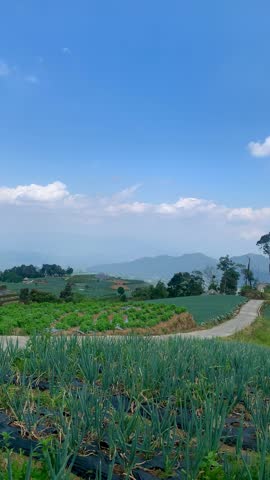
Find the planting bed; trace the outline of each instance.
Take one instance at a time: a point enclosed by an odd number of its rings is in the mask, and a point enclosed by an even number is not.
[[[19,294],[20,289],[23,288],[36,289],[52,293],[58,296],[65,286],[68,280],[72,285],[73,292],[78,293],[88,298],[112,298],[118,296],[117,289],[120,285],[124,287],[128,296],[136,288],[147,284],[141,280],[123,280],[112,277],[82,274],[77,274],[67,278],[59,277],[48,277],[44,278],[30,279],[30,283],[25,283],[21,282],[17,283],[9,283],[1,282],[1,285],[5,285],[10,290]]]
[[[176,306],[180,305],[187,308],[186,309],[191,313],[197,324],[211,323],[228,320],[240,306],[247,301],[246,297],[235,295],[203,295],[199,296],[182,297],[152,300],[148,302],[152,303],[160,303],[168,305],[175,304]]]
[[[42,332],[47,331],[55,333],[71,333],[82,332],[80,333],[116,332],[120,333],[126,330],[133,331],[137,329],[145,329],[150,331],[154,328],[159,325],[160,333],[168,333],[175,328],[183,326],[184,330],[196,326],[189,315],[188,322],[182,322],[180,316],[185,310],[185,308],[173,305],[153,305],[142,302],[138,302],[130,304],[121,302],[113,303],[98,301],[85,301],[80,303],[32,303],[28,305],[20,304],[8,305],[0,308],[0,334],[30,334],[34,332]]]
[[[0,448],[35,456],[47,472],[47,479],[68,479],[71,472],[84,479],[128,479],[147,480],[162,479],[265,480],[270,478],[270,436],[269,432],[270,414],[270,361],[269,350],[249,345],[175,338],[164,341],[134,337],[120,340],[100,338],[84,338],[79,342],[77,338],[31,338],[27,348],[22,351],[11,345],[5,350],[0,349]],[[8,466],[12,470],[12,460]]]

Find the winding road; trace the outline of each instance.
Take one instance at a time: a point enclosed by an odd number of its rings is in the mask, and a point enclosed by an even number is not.
[[[257,317],[259,313],[261,307],[263,303],[263,300],[251,300],[244,304],[241,308],[240,312],[236,316],[231,319],[212,328],[203,330],[199,330],[185,333],[171,334],[158,337],[165,339],[169,337],[174,336],[204,338],[226,337],[230,336],[239,331],[247,327],[253,323]],[[25,347],[29,338],[28,336],[0,336],[0,342],[6,346],[10,342],[14,344],[18,342],[18,346],[22,348]],[[119,338],[124,338],[122,337],[116,337]]]
[[[259,314],[260,309],[263,303],[263,300],[250,300],[245,304],[241,307],[240,311],[236,316],[231,319],[212,328],[208,329],[179,334],[179,335],[187,337],[209,338],[220,337],[226,337],[230,336],[243,329],[251,325],[255,320]]]

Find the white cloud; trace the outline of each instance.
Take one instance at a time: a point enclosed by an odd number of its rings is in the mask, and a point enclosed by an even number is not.
[[[0,77],[6,77],[10,75],[11,73],[11,69],[8,65],[8,64],[1,60],[0,61]]]
[[[86,196],[70,193],[66,185],[58,180],[47,185],[32,184],[28,185],[19,185],[15,187],[0,187],[0,205],[16,208],[24,208],[35,207],[45,209],[57,215],[64,215],[83,225],[99,222],[106,223],[107,219],[125,218],[124,222],[137,218],[145,218],[148,223],[156,218],[156,222],[162,222],[162,217],[174,223],[174,219],[181,219],[181,223],[187,219],[195,225],[202,222],[206,225],[216,226],[218,224],[238,231],[238,237],[246,240],[259,237],[261,232],[269,230],[270,214],[270,207],[255,208],[249,207],[240,207],[230,208],[206,199],[191,197],[180,197],[176,202],[168,203],[153,203],[140,201],[136,199],[128,201],[138,190],[139,185],[132,186],[110,196],[96,197]]]
[[[13,204],[17,205],[30,204],[49,204],[57,202],[71,197],[67,189],[66,185],[61,182],[57,181],[50,184],[43,186],[35,184],[25,185],[20,185],[13,188],[4,187],[0,187],[0,204]]]
[[[1,221],[7,233],[11,228],[15,236],[24,232],[25,237],[37,231],[44,231],[44,238],[54,235],[54,231],[65,235],[66,249],[74,248],[71,238],[74,231],[78,232],[91,243],[93,238],[109,239],[108,244],[117,237],[120,243],[119,251],[129,253],[132,244],[137,253],[136,247],[138,240],[148,245],[150,250],[156,245],[160,245],[160,252],[169,252],[172,247],[175,252],[197,250],[213,249],[213,253],[220,249],[235,253],[235,247],[238,243],[238,250],[255,248],[256,240],[265,232],[269,231],[270,217],[270,205],[259,208],[236,206],[230,207],[207,199],[192,197],[183,197],[171,202],[148,202],[139,199],[138,191],[139,185],[134,185],[112,195],[100,196],[73,194],[63,182],[56,181],[45,185],[31,184],[12,187],[4,186],[0,187],[0,209]],[[120,240],[129,237],[128,241]]]
[[[256,157],[265,157],[270,156],[270,136],[269,136],[265,138],[264,142],[260,143],[261,142],[253,142],[253,141],[248,144],[248,148],[251,154],[252,155]]]
[[[24,78],[25,81],[32,84],[36,84],[39,83],[39,80],[37,76],[33,75],[26,75]]]
[[[63,47],[62,49],[62,53],[66,55],[71,55],[71,50],[67,47]]]

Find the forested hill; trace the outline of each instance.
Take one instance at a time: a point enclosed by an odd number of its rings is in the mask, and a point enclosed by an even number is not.
[[[169,280],[175,272],[191,272],[195,270],[203,271],[206,267],[216,267],[218,260],[200,253],[194,253],[192,254],[186,254],[179,256],[169,256],[165,255],[161,256],[140,258],[133,261],[119,263],[95,265],[87,269],[90,272],[102,272],[113,275],[117,275],[125,277],[138,278],[145,280],[159,280],[157,279]],[[270,281],[270,277],[268,271],[268,261],[266,257],[252,253],[239,256],[232,257],[233,261],[240,264],[247,265],[249,257],[251,260],[251,267],[254,272],[256,278],[260,281]]]

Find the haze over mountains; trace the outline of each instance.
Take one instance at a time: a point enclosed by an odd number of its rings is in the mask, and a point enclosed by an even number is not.
[[[103,273],[130,278],[136,278],[148,281],[156,281],[160,279],[167,281],[177,272],[184,271],[191,272],[195,270],[203,271],[208,267],[217,268],[218,259],[206,255],[202,253],[197,253],[185,254],[178,256],[162,255],[150,257],[142,257],[132,261],[127,261],[116,263],[104,263],[94,264],[95,260],[94,256],[90,255],[61,255],[43,254],[40,252],[31,252],[7,251],[0,255],[0,271],[16,265],[27,264],[33,264],[40,267],[43,263],[55,263],[60,264],[65,268],[70,265],[77,270],[98,273]],[[247,265],[249,257],[251,261],[251,267],[257,280],[261,282],[270,282],[269,270],[267,257],[259,254],[249,253],[244,255],[232,256],[233,261],[239,264]],[[93,266],[87,267],[91,262],[93,262]]]
[[[190,272],[197,270],[203,271],[208,267],[216,268],[218,260],[201,253],[193,253],[179,256],[169,256],[165,255],[153,257],[146,257],[137,259],[129,262],[95,265],[87,269],[90,272],[101,272],[109,274],[141,279],[150,281],[160,279],[167,281],[177,272],[183,271]],[[262,281],[270,281],[270,277],[268,267],[268,259],[262,255],[251,253],[232,257],[233,261],[239,264],[247,265],[249,257],[251,261],[251,267],[257,280]]]

